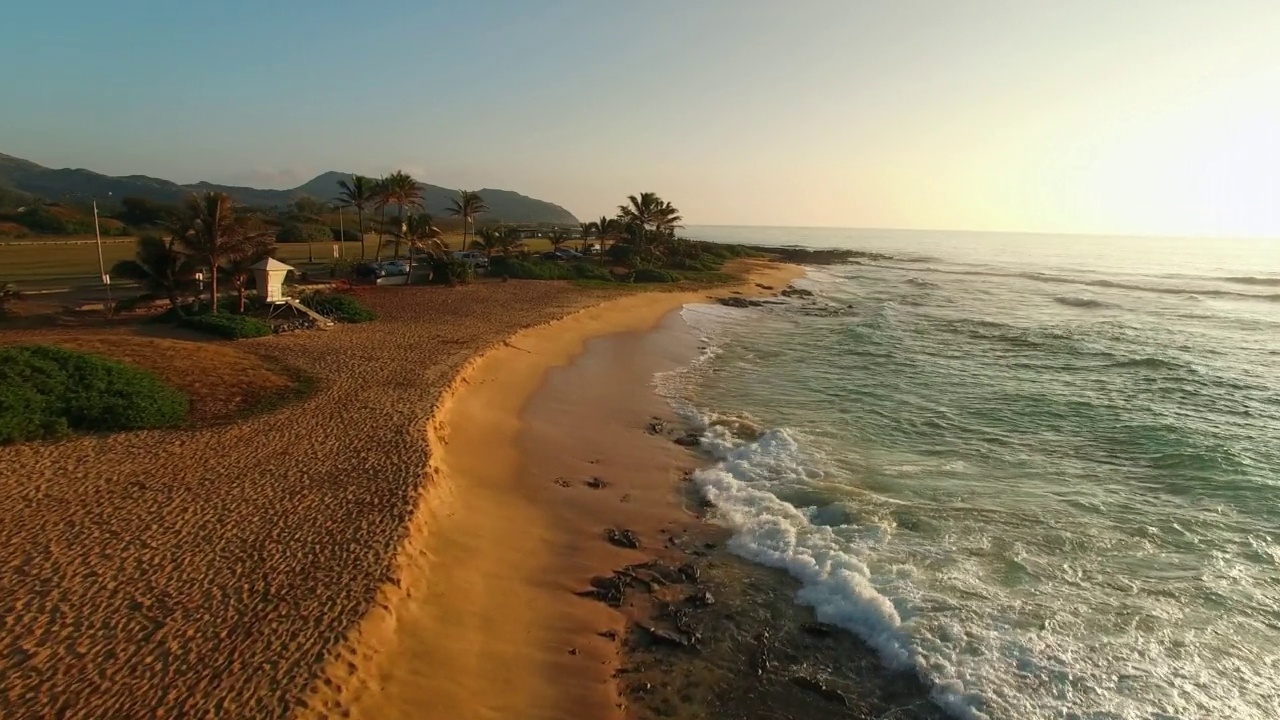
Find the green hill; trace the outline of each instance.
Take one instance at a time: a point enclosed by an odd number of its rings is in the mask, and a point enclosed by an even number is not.
[[[192,191],[224,191],[241,204],[262,207],[282,207],[305,195],[321,200],[331,200],[338,192],[337,181],[350,177],[350,173],[327,172],[293,189],[277,190],[221,185],[204,182],[187,185],[141,175],[109,176],[84,169],[51,169],[29,161],[0,153],[0,188],[41,197],[54,201],[70,198],[140,197],[163,202],[177,202]],[[485,218],[507,222],[577,224],[578,220],[566,209],[553,203],[528,197],[514,191],[486,188],[479,191],[490,209]],[[442,216],[451,199],[458,197],[455,189],[421,183],[427,212]]]

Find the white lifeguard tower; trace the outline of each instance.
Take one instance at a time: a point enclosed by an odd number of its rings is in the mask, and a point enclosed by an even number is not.
[[[293,267],[270,256],[250,267],[253,272],[258,292],[265,302],[273,305],[286,303],[288,299],[285,294],[283,285],[288,272],[294,270]]]
[[[287,295],[284,288],[284,284],[287,274],[295,268],[272,257],[268,257],[251,266],[259,295],[271,307],[268,314],[269,319],[286,307],[292,308],[296,312],[313,318],[320,328],[327,329],[333,326],[333,321],[315,312]]]

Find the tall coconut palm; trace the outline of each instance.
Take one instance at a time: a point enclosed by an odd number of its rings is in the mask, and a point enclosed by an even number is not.
[[[464,235],[462,247],[467,248],[468,225],[474,223],[476,216],[489,211],[489,207],[485,203],[483,199],[478,193],[471,191],[459,190],[459,198],[451,200],[451,205],[447,210],[450,216],[462,218]]]
[[[207,263],[210,270],[210,292],[211,312],[218,313],[218,270],[223,261],[236,257],[245,250],[251,240],[245,226],[236,216],[234,203],[227,194],[219,192],[191,193],[183,207],[183,216],[177,229],[178,242],[193,256]]]
[[[397,227],[399,232],[394,236],[396,240],[394,252],[394,257],[398,257],[400,249],[400,238],[404,231],[406,210],[422,206],[422,193],[421,186],[409,174],[397,170],[385,179],[389,201],[397,205]]]
[[[358,232],[360,239],[361,251],[360,260],[366,260],[364,237],[365,228],[363,218],[365,209],[373,206],[375,201],[375,180],[359,175],[354,175],[348,180],[341,180],[337,183],[340,189],[336,202],[343,208],[355,208],[358,215]]]
[[[597,220],[586,224],[588,233],[595,237],[599,245],[599,249],[602,260],[610,242],[616,241],[621,231],[621,224],[619,219],[602,216]]]
[[[409,271],[406,283],[411,282],[413,269],[415,264],[412,257],[414,249],[420,250],[429,257],[438,255],[444,257],[446,250],[445,245],[440,239],[443,234],[435,225],[431,215],[425,212],[407,215],[396,236],[398,242],[403,239],[410,247],[410,256]]]
[[[619,206],[619,217],[625,224],[638,225],[647,230],[657,227],[664,212],[664,201],[654,192],[643,192],[639,196],[633,195],[628,196],[628,202]]]
[[[389,180],[389,177],[383,177],[373,181],[372,186],[372,195],[374,207],[379,211],[378,236],[378,241],[375,252],[375,261],[381,261],[381,251],[383,244],[385,229],[385,219],[386,207],[394,202]]]
[[[165,297],[173,308],[180,306],[182,297],[193,291],[195,269],[188,255],[177,247],[177,237],[165,239],[154,236],[142,236],[136,242],[136,253],[134,259],[118,261],[111,269],[111,276],[135,281],[144,289],[143,297]]]

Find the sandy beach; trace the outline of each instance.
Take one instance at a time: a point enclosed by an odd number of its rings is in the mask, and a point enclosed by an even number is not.
[[[683,513],[676,503],[674,468],[681,451],[668,440],[646,436],[643,421],[655,406],[647,385],[652,372],[697,348],[669,348],[670,356],[624,345],[600,371],[610,376],[592,388],[609,387],[610,402],[590,404],[605,416],[564,426],[525,414],[535,395],[573,399],[573,389],[555,386],[553,370],[573,362],[593,338],[631,334],[633,344],[683,304],[708,299],[708,293],[642,293],[611,300],[547,325],[528,329],[471,363],[447,392],[431,425],[431,477],[398,565],[398,582],[352,638],[348,652],[330,667],[336,680],[312,697],[313,717],[342,709],[359,718],[621,717],[624,709],[613,682],[619,648],[597,633],[622,630],[624,617],[607,607],[573,595],[592,578],[626,560],[628,552],[603,542],[602,532],[610,523],[625,524],[648,536]],[[735,292],[757,294],[781,288],[803,271],[795,266],[752,262],[749,281]],[[590,475],[607,479],[608,494],[579,487]],[[653,484],[653,471],[663,472],[670,482]]]
[[[314,375],[319,390],[299,405],[236,423],[185,431],[149,431],[0,448],[0,718],[285,718],[303,706],[302,695],[334,648],[372,607],[417,507],[429,455],[423,430],[442,391],[473,355],[522,328],[551,320],[599,301],[602,296],[563,284],[513,281],[444,289],[396,288],[367,295],[383,319],[378,323],[236,343],[233,347]]]

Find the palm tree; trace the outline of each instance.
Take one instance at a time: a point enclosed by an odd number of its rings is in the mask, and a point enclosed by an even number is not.
[[[227,261],[226,266],[227,274],[237,292],[238,304],[238,313],[245,313],[245,295],[249,279],[252,275],[252,266],[267,258],[274,256],[277,249],[276,245],[268,238],[264,236],[256,236],[251,238],[238,253]],[[265,292],[265,288],[260,288],[259,293]]]
[[[628,196],[628,203],[619,206],[619,217],[625,224],[642,226],[645,230],[657,227],[660,219],[664,213],[664,201],[654,192],[643,192],[639,196],[633,195]]]
[[[361,249],[360,259],[365,261],[366,257],[364,238],[364,228],[363,215],[366,208],[373,205],[375,201],[375,181],[370,178],[359,175],[353,175],[350,180],[340,180],[338,184],[340,191],[336,200],[343,208],[355,208],[358,215],[358,231],[360,239]]]
[[[236,217],[234,203],[227,194],[219,192],[191,193],[184,206],[184,214],[177,229],[178,240],[189,253],[209,264],[211,278],[210,289],[211,313],[217,313],[218,283],[218,270],[223,260],[235,258],[248,247],[251,241],[243,222]]]
[[[620,206],[618,218],[622,223],[632,244],[636,246],[638,257],[645,258],[654,251],[653,244],[649,242],[650,236],[656,241],[664,240],[674,237],[674,231],[682,221],[679,211],[669,202],[662,200],[656,193],[644,192],[638,196],[632,195],[628,197],[628,203]]]
[[[603,263],[604,254],[610,241],[616,240],[621,231],[619,219],[602,216],[597,220],[586,224],[587,231],[597,239],[601,258]]]
[[[451,216],[462,218],[464,234],[462,246],[465,250],[467,246],[468,224],[473,223],[477,215],[488,212],[489,208],[478,193],[471,191],[460,190],[458,199],[451,200],[451,206],[447,210]]]
[[[469,245],[469,249],[484,251],[486,258],[491,259],[493,253],[503,248],[503,234],[499,228],[493,227],[487,227],[477,230]]]
[[[486,256],[491,258],[494,253],[508,254],[523,247],[523,243],[516,228],[505,228],[500,226],[484,228],[476,232],[479,239],[473,239],[471,245],[473,249],[478,248],[485,252]]]
[[[137,281],[145,291],[143,297],[166,297],[174,309],[180,305],[182,296],[193,290],[195,269],[188,255],[177,248],[178,240],[176,236],[165,239],[154,236],[142,236],[136,242],[136,259],[119,261],[111,269],[111,276]]]
[[[406,241],[410,247],[409,271],[406,283],[411,283],[414,264],[412,255],[415,248],[430,256],[434,256],[438,252],[442,258],[446,250],[445,245],[441,242],[442,232],[434,225],[432,215],[425,213],[410,214],[406,217],[397,234],[397,241],[402,240]]]
[[[551,231],[548,235],[548,239],[552,246],[554,251],[558,251],[561,245],[568,241],[569,238],[567,234],[564,230],[558,228]]]
[[[375,253],[375,261],[380,263],[385,227],[385,212],[387,205],[394,202],[391,191],[388,177],[382,177],[372,182],[372,195],[374,206],[379,212],[379,223],[378,242]]]
[[[387,190],[389,200],[397,205],[397,227],[399,232],[394,235],[396,242],[394,252],[394,257],[398,257],[400,248],[400,239],[405,229],[405,210],[422,206],[422,193],[421,186],[409,175],[401,171],[397,171],[386,178]]]

